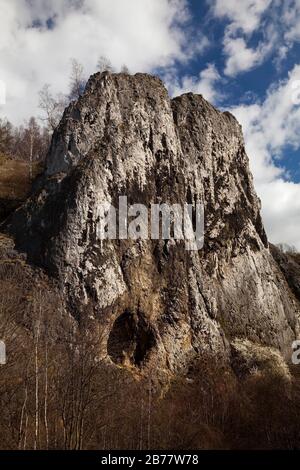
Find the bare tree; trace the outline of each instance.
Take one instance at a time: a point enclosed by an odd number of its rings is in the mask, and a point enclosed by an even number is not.
[[[31,178],[32,176],[32,166],[34,162],[43,161],[45,158],[49,147],[50,139],[50,135],[48,129],[40,126],[35,118],[32,117],[22,125],[13,129],[13,141],[11,147],[11,154],[14,159],[28,161],[30,162],[30,166]]]
[[[8,120],[4,119],[0,119],[0,153],[2,153],[8,155],[10,154],[12,144],[13,140],[13,127],[11,123]]]
[[[30,180],[34,179],[33,178],[33,166],[34,154],[36,143],[39,139],[39,127],[36,122],[35,118],[31,117],[29,121],[26,129],[24,133],[24,139],[28,149],[28,158],[30,165],[29,164],[30,172]],[[36,159],[39,160],[39,156],[36,157]]]
[[[57,127],[67,103],[65,96],[63,94],[59,94],[54,97],[51,91],[51,87],[49,84],[45,84],[43,88],[39,91],[39,107],[41,108],[45,115],[42,119],[46,122],[50,130],[54,131]]]
[[[24,399],[21,410],[20,423],[19,430],[18,449],[21,450],[22,448],[22,440],[23,442],[23,447],[24,445],[26,433],[27,410],[28,392],[27,378],[26,376],[26,380],[24,390]],[[25,428],[24,425],[24,418],[25,420]],[[27,371],[26,370],[26,375],[27,375]]]
[[[70,90],[69,99],[71,100],[75,100],[79,98],[82,94],[84,90],[86,82],[86,80],[84,76],[84,69],[83,65],[73,58],[72,60],[71,58],[71,65],[70,86]]]
[[[41,299],[41,292],[40,294],[38,310],[39,312],[36,321],[34,329],[35,345],[35,355],[34,353],[35,359],[35,422],[34,445],[35,451],[39,446],[39,418],[40,414],[39,407],[39,346],[40,332],[41,312],[42,308]]]
[[[105,71],[109,72],[113,72],[113,67],[109,59],[106,57],[102,55],[99,59],[97,65],[97,69],[101,72],[105,72]]]
[[[294,245],[290,245],[286,243],[279,243],[281,244],[277,244],[278,249],[283,253],[293,254],[297,253],[297,250],[295,246]]]
[[[121,73],[130,74],[130,71],[128,67],[126,67],[128,66],[124,64],[121,68]]]
[[[46,449],[50,448],[49,447],[49,436],[48,415],[48,364],[48,322],[46,319],[45,324],[45,366],[44,387],[44,421],[45,431]]]

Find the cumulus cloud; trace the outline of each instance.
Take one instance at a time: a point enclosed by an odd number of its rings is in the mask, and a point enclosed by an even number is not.
[[[223,97],[219,87],[224,81],[214,63],[208,63],[195,77],[187,73],[178,79],[178,63],[185,65],[187,61],[202,53],[208,45],[208,40],[200,33],[191,35],[189,10],[187,0],[67,0],[0,0],[0,84],[6,84],[6,105],[0,105],[0,116],[7,116],[15,125],[32,115],[38,115],[38,91],[46,83],[50,82],[54,93],[67,91],[69,83],[70,59],[74,57],[83,64],[87,76],[94,72],[100,55],[107,56],[115,68],[120,69],[125,63],[132,72],[160,70],[173,96],[190,91],[201,94],[208,100],[219,105]],[[279,160],[288,146],[300,149],[300,100],[293,100],[295,93],[293,86],[300,77],[300,65],[293,68],[286,80],[271,87],[264,102],[237,106],[232,110],[244,127],[246,144],[257,189],[263,203],[263,215],[270,239],[274,242],[284,242],[296,245],[300,251],[300,185],[290,181],[289,176],[282,168]],[[222,45],[225,56],[224,72],[227,80],[260,65],[274,51],[279,66],[287,55],[294,41],[300,40],[300,0],[225,0],[214,0],[211,9],[214,16],[226,22]]]
[[[221,96],[221,93],[217,89],[216,84],[221,78],[214,64],[208,64],[205,69],[200,72],[198,77],[192,76],[184,76],[180,81],[175,79],[172,77],[165,77],[166,83],[172,96],[178,96],[184,93],[191,92],[197,94],[202,94],[204,98],[213,103],[216,103]]]
[[[231,0],[215,0],[212,9],[215,16],[221,18],[226,18],[230,20],[229,30],[232,34],[240,30],[245,33],[248,34],[252,33],[255,29],[257,29],[260,23],[261,17],[270,5],[273,0],[245,0],[241,1]]]
[[[84,65],[87,75],[94,73],[99,56],[106,55],[118,70],[124,63],[133,71],[149,71],[159,67],[171,66],[175,61],[186,60],[186,50],[189,45],[189,54],[193,54],[193,47],[183,28],[189,17],[186,0],[131,0],[127,2],[120,0],[12,0],[8,1],[0,0],[0,16],[1,20],[0,39],[0,77],[7,85],[7,102],[5,108],[1,107],[0,112],[17,124],[30,115],[38,113],[38,100],[37,93],[44,83],[51,82],[53,92],[66,92],[69,80],[70,60],[73,56]],[[195,50],[199,52],[199,41],[195,46]]]
[[[289,42],[292,42],[300,39],[300,0],[285,0],[283,7],[282,18],[282,22],[286,25],[284,38]]]
[[[247,71],[262,63],[264,59],[270,50],[271,42],[262,43],[255,49],[249,48],[243,38],[233,38],[227,35],[224,39],[224,50],[227,57],[224,73],[229,76],[236,76],[239,72]]]
[[[212,15],[216,18],[227,21],[227,25],[225,29],[223,41],[223,50],[226,58],[224,72],[227,76],[234,76],[252,69],[263,63],[269,56],[272,53],[274,57],[274,64],[279,67],[296,41],[300,41],[300,0],[245,0],[238,2],[235,0],[214,0],[211,7]],[[255,46],[251,47],[250,43],[256,34],[262,39],[254,41]]]
[[[235,38],[227,37],[224,42],[224,48],[225,52],[228,57],[225,68],[225,74],[232,76],[236,75],[239,71],[245,71],[251,69],[255,65],[260,62],[260,54],[256,51],[252,49],[247,47],[245,40],[242,38]]]
[[[257,191],[262,200],[262,210],[265,225],[271,241],[277,243],[284,242],[296,246],[300,251],[300,185],[289,180],[289,175],[279,165],[281,156],[288,145],[294,149],[300,149],[300,102],[299,98],[300,82],[300,65],[296,65],[291,71],[286,80],[271,88],[264,102],[260,104],[244,105],[236,107],[231,110],[242,124],[245,136],[246,146],[250,159],[251,168],[254,176]]]

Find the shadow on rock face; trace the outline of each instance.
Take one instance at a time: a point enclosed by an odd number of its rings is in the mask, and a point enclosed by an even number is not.
[[[145,361],[149,352],[156,343],[154,333],[152,329],[140,312],[136,313],[132,313],[130,310],[126,309],[116,320],[109,335],[107,346],[107,352],[114,363],[119,364],[125,364],[125,363],[140,367]]]

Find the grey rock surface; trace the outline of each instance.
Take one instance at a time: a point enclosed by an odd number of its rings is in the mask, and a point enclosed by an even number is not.
[[[291,345],[299,331],[299,305],[270,252],[260,216],[260,202],[256,195],[245,150],[241,126],[231,114],[218,111],[199,95],[187,94],[171,100],[160,79],[144,74],[135,75],[102,73],[91,77],[82,97],[68,107],[54,135],[48,156],[45,174],[37,182],[33,195],[9,222],[9,230],[14,235],[18,249],[26,252],[31,262],[43,267],[59,279],[68,305],[77,319],[88,315],[92,327],[100,323],[105,329],[103,350],[113,361],[137,368],[151,363],[167,371],[177,371],[199,355],[211,354],[226,358],[230,356],[230,343],[239,338],[277,348],[286,356],[290,355]],[[205,205],[205,240],[203,250],[186,251],[183,243],[160,240],[126,240],[98,241],[96,232],[99,203],[110,200],[117,207],[118,195],[127,195],[129,203],[182,203],[200,201]]]
[[[277,246],[270,244],[270,250],[273,256],[284,276],[290,288],[298,300],[300,301],[300,258],[299,253],[291,253],[287,252],[285,253],[280,250]]]

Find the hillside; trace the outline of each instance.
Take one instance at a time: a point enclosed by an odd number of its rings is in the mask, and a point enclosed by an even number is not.
[[[1,155],[0,158],[0,221],[4,220],[10,213],[21,205],[26,199],[30,192],[32,183],[30,172],[31,172],[29,163],[22,161],[12,159]],[[42,170],[42,164],[34,163],[32,167],[32,177],[35,178]]]

